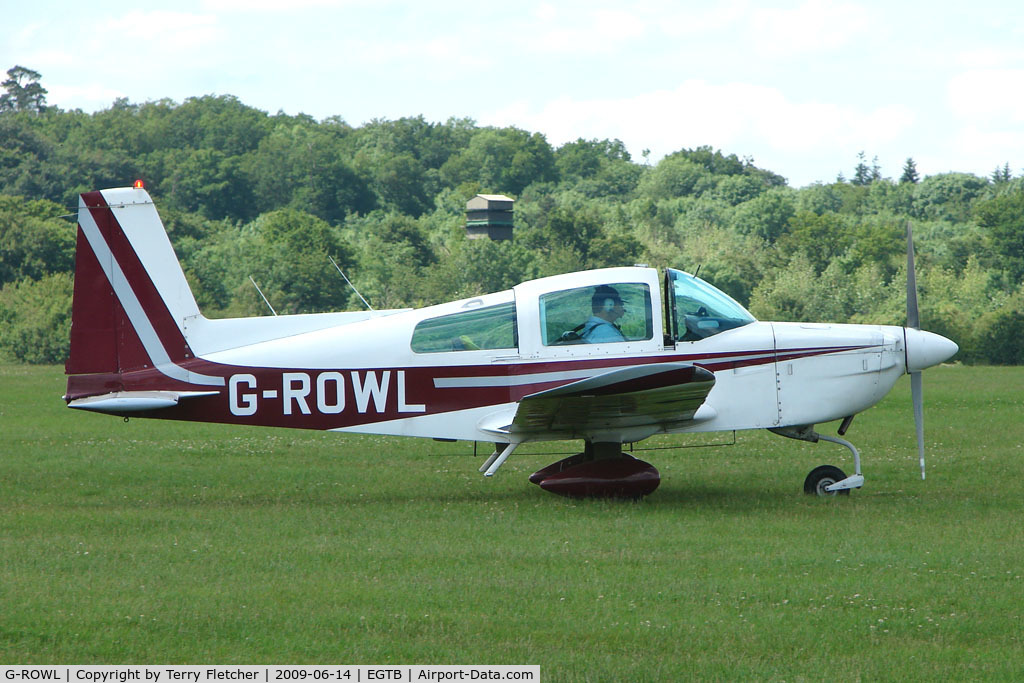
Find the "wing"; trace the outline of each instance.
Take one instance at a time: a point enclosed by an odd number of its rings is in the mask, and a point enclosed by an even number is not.
[[[712,418],[715,413],[709,405],[698,413],[715,382],[714,374],[703,368],[685,363],[662,363],[620,369],[524,397],[520,402],[509,432],[522,440],[535,440],[539,438],[594,438],[602,435],[611,440],[632,440],[631,436],[643,434],[640,438],[664,430],[682,427],[688,422]]]

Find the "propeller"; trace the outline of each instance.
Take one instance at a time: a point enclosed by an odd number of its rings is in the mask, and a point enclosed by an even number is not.
[[[914,249],[911,223],[909,220],[906,225],[907,243],[907,316],[906,327],[916,330],[920,330],[920,320],[916,279]],[[924,429],[923,418],[923,386],[921,370],[910,371],[910,363],[908,363],[908,371],[910,375],[912,396],[921,478],[925,481]]]

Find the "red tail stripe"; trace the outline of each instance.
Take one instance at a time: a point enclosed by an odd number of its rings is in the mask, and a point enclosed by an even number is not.
[[[102,236],[132,290],[142,306],[160,341],[172,361],[177,362],[190,358],[193,354],[179,327],[113,212],[100,191],[82,194],[83,199],[97,225]]]

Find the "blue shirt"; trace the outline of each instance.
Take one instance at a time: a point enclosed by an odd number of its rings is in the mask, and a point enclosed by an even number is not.
[[[620,329],[612,323],[596,316],[593,316],[584,323],[584,327],[580,334],[581,339],[588,343],[624,342],[626,340]]]

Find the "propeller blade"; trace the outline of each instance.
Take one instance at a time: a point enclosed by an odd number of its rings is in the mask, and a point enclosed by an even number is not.
[[[914,249],[911,224],[909,220],[906,225],[907,243],[907,320],[906,326],[915,329],[920,329],[917,286],[916,279]]]
[[[921,474],[922,481],[925,479],[925,467],[923,417],[923,385],[921,372],[910,373],[913,406],[918,450]]]

